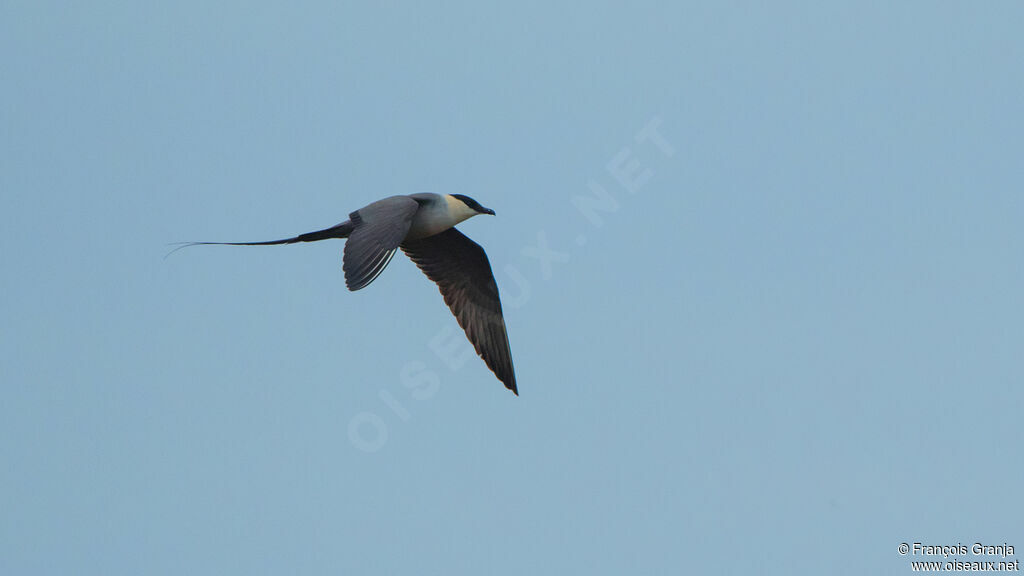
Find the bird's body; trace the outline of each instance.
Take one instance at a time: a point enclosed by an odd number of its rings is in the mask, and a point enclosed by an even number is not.
[[[437,283],[445,301],[481,357],[507,388],[518,394],[511,356],[497,288],[486,254],[481,247],[453,227],[476,214],[495,214],[467,196],[422,193],[404,196],[392,196],[370,204],[350,214],[350,219],[332,227],[286,239],[260,242],[194,242],[183,245],[273,245],[315,241],[333,238],[345,238],[343,269],[347,286],[352,292],[367,287],[383,270],[400,247],[432,281]]]
[[[437,234],[455,226],[465,220],[480,213],[468,206],[462,201],[450,195],[442,196],[435,194],[415,194],[408,197],[416,199],[420,205],[414,216],[405,240],[407,241],[419,239]]]

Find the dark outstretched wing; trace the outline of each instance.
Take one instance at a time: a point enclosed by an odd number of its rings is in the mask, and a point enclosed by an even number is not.
[[[352,292],[366,287],[384,270],[407,233],[419,205],[415,200],[407,196],[394,196],[373,203],[351,214],[350,217],[353,229],[345,245],[343,259],[343,269],[347,286]]]
[[[401,248],[430,279],[437,283],[446,303],[453,313],[477,352],[504,385],[518,395],[511,354],[497,287],[487,256],[481,247],[453,227],[444,232],[418,240],[401,243]]]

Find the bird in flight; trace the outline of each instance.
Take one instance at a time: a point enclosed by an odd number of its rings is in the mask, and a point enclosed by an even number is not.
[[[351,213],[348,220],[335,226],[285,239],[259,242],[185,242],[179,248],[198,245],[274,245],[316,241],[335,238],[347,239],[343,253],[343,271],[348,290],[355,291],[364,288],[380,275],[399,248],[437,285],[446,303],[478,353],[505,387],[518,394],[509,344],[497,287],[487,256],[480,246],[457,230],[454,225],[479,214],[495,215],[494,211],[480,205],[476,200],[461,194],[441,195],[428,193],[387,197]]]

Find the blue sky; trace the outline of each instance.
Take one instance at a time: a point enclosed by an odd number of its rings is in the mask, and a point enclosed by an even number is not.
[[[525,573],[902,574],[911,569],[898,544],[1007,543],[1021,547],[1023,285],[1021,176],[1024,124],[1022,16],[1019,3],[520,3],[502,8],[471,3],[70,3],[5,1],[0,6],[0,287],[0,458],[0,574],[521,574]],[[185,240],[267,240],[323,228],[379,197],[416,192],[467,193],[498,213],[459,227],[487,249],[502,292],[521,396],[515,398],[467,349],[436,288],[403,256],[361,293],[344,290],[339,241],[268,248],[197,247],[164,259],[168,243]]]

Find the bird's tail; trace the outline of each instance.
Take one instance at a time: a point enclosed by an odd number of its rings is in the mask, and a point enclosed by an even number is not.
[[[307,233],[290,238],[277,240],[256,242],[186,242],[176,243],[178,246],[166,255],[169,256],[180,249],[192,246],[203,245],[255,246],[289,244],[301,242],[310,242],[335,238],[347,238],[355,228],[351,221],[346,221],[326,229]]]

